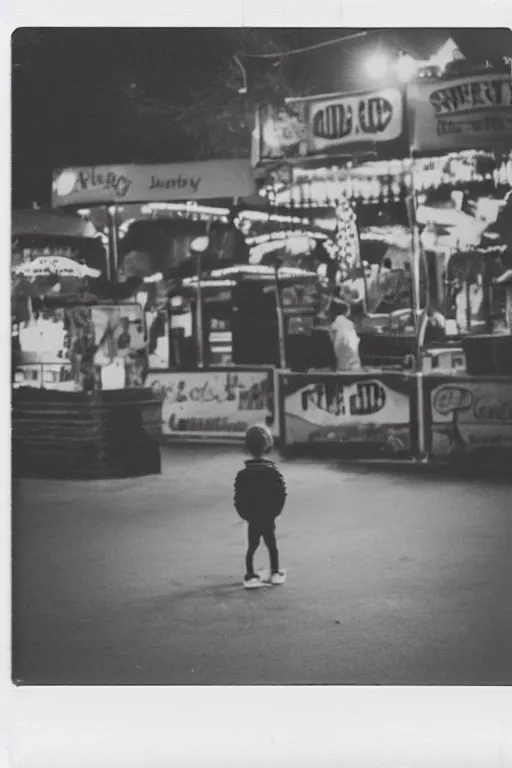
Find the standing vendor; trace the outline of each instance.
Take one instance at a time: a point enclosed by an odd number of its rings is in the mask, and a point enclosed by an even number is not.
[[[333,299],[330,306],[330,313],[331,323],[330,327],[336,361],[336,369],[339,371],[346,371],[361,370],[361,365],[359,354],[359,345],[360,341],[353,322],[348,317],[349,311],[349,307],[347,303],[338,299]]]

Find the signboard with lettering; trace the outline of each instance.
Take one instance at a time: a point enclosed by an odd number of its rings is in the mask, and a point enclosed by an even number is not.
[[[312,444],[336,444],[351,448],[360,447],[364,452],[378,455],[411,453],[412,448],[411,427],[411,379],[398,374],[346,373],[317,373],[311,374],[287,374],[281,379],[282,385],[281,417],[283,421],[285,445]]]
[[[92,268],[66,257],[41,255],[28,262],[13,267],[13,273],[23,275],[28,278],[46,277],[50,276],[63,277],[73,277],[79,279],[83,279],[87,277],[97,278],[101,275],[100,271]]]
[[[286,104],[279,108],[268,106],[260,107],[257,114],[257,127],[254,137],[253,165],[259,162],[266,163],[324,153],[332,149],[396,141],[403,135],[404,123],[403,94],[398,88],[388,88],[377,91],[353,94],[336,94],[321,97],[287,99]]]
[[[510,74],[467,75],[448,81],[443,80],[421,84],[414,84],[408,87],[408,100],[412,113],[412,132],[411,141],[413,150],[417,152],[430,151],[456,151],[466,149],[492,148],[503,146],[512,147],[512,79]]]
[[[310,153],[320,152],[335,147],[342,147],[353,144],[390,142],[399,138],[403,130],[403,101],[401,92],[394,87],[375,92],[351,95],[339,95],[309,102],[308,137],[308,148]]]
[[[145,383],[162,399],[162,434],[165,439],[172,440],[194,439],[227,440],[242,440],[249,425],[265,424],[271,416],[273,379],[271,369],[229,370],[210,370],[183,372],[150,372]]]
[[[425,377],[426,400],[430,410],[430,427],[429,452],[437,456],[445,456],[483,449],[505,449],[512,450],[512,379],[468,378],[453,378]]]
[[[53,179],[52,202],[53,207],[65,206],[139,202],[165,202],[245,197],[252,194],[254,189],[251,165],[247,158],[174,164],[154,165],[122,165],[66,168],[55,172]]]
[[[300,100],[292,104],[285,104],[278,108],[268,104],[259,107],[257,115],[257,137],[259,141],[259,160],[272,160],[290,157],[297,157],[305,153],[306,146],[304,143],[307,138],[307,127],[305,117],[305,103]]]

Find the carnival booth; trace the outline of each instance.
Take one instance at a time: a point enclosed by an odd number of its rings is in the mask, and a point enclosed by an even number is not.
[[[407,148],[404,136],[405,116],[403,88],[388,88],[381,92],[331,95],[289,100],[282,110],[260,110],[256,142],[258,146],[264,193],[278,205],[305,206],[313,210],[327,206],[335,210],[334,235],[326,245],[334,260],[327,275],[333,296],[349,305],[351,318],[343,321],[346,339],[357,337],[354,360],[349,369],[337,364],[337,372],[312,368],[306,372],[286,372],[279,375],[280,433],[285,447],[332,446],[350,456],[413,455],[417,436],[411,427],[417,389],[408,374],[416,359],[416,312],[420,302],[413,282],[414,245],[407,202],[411,169],[407,163]]]
[[[252,170],[245,160],[174,166],[133,166],[64,170],[54,177],[54,205],[79,207],[93,221],[100,210],[110,241],[110,274],[121,283],[135,277],[149,281],[135,296],[148,320],[150,369],[148,381],[162,401],[161,428],[168,439],[241,439],[248,425],[266,420],[283,446],[334,445],[348,455],[421,457],[512,444],[507,408],[511,384],[505,362],[509,341],[501,277],[509,267],[510,243],[498,231],[511,181],[510,131],[512,108],[509,72],[458,72],[425,68],[410,85],[396,84],[369,93],[335,94],[290,100],[280,109],[263,106],[258,112],[253,148],[257,166]],[[317,355],[321,341],[337,349],[350,346],[350,367],[331,354]],[[452,417],[457,420],[456,440],[447,425]],[[333,310],[343,305],[342,315],[333,320]],[[296,250],[290,243],[299,237],[304,243]]]
[[[267,423],[279,439],[279,421],[274,407],[275,370],[286,368],[288,358],[293,358],[294,342],[316,311],[316,273],[296,268],[277,268],[248,265],[239,265],[210,271],[210,275],[184,279],[180,287],[171,292],[169,314],[171,347],[169,367],[150,371],[148,382],[163,397],[162,430],[167,440],[205,440],[224,441],[243,440],[247,428],[254,424]],[[197,338],[201,338],[202,368],[193,367],[186,358],[186,333],[191,343],[189,349],[195,350]],[[197,310],[200,306],[201,316],[198,321]]]
[[[360,446],[364,453],[415,455],[446,455],[491,446],[512,447],[510,356],[504,301],[499,302],[499,277],[506,271],[511,247],[494,228],[511,184],[512,101],[510,71],[443,72],[427,67],[409,87],[391,87],[365,94],[338,94],[289,100],[281,110],[261,110],[255,140],[259,150],[261,172],[266,178],[266,194],[282,205],[308,204],[313,207],[333,203],[340,212],[338,222],[354,219],[356,235],[337,248],[337,290],[352,307],[351,317],[360,337],[360,370],[334,374],[280,374],[281,435],[286,445],[341,443],[346,450]],[[450,423],[457,419],[456,439]]]
[[[512,340],[506,319],[506,306],[499,284],[510,267],[512,255],[503,224],[510,216],[509,194],[512,183],[512,81],[510,68],[467,70],[463,64],[456,64],[443,76],[410,85],[409,101],[414,114],[411,142],[421,172],[417,173],[417,220],[428,276],[430,309],[442,316],[446,336],[455,336],[464,354],[464,368],[447,375],[434,369],[427,370],[423,379],[423,398],[425,405],[425,450],[430,456],[474,457],[484,461],[504,460],[512,448]]]
[[[203,274],[215,262],[235,261],[240,240],[230,218],[234,201],[253,192],[252,170],[248,161],[230,160],[169,165],[135,165],[61,169],[54,174],[53,203],[56,208],[73,208],[107,234],[109,241],[109,275],[118,287],[134,280],[131,298],[144,313],[147,330],[149,366],[145,380],[159,404],[160,431],[165,439],[184,434],[199,437],[214,433],[220,437],[244,434],[243,414],[250,411],[261,422],[270,412],[269,366],[233,366],[234,377],[221,367],[214,373],[204,369],[207,364],[231,362],[231,346],[224,343],[231,330],[222,330],[226,322],[226,303],[222,299],[223,284],[217,280],[214,297],[202,280],[196,287],[186,285],[187,278]],[[167,413],[175,390],[180,409],[178,422]],[[200,247],[192,253],[191,243],[200,242]],[[262,386],[262,394],[256,398],[254,389]],[[185,414],[183,404],[187,400],[190,406]],[[208,331],[204,330],[203,315],[207,321]],[[243,388],[251,395],[244,399]],[[219,350],[224,344],[226,354]]]
[[[266,421],[278,429],[274,415],[274,369],[291,367],[307,370],[314,355],[307,330],[313,323],[320,291],[316,268],[322,259],[331,260],[319,247],[335,226],[332,211],[270,206],[263,197],[253,195],[252,169],[247,161],[218,161],[176,166],[132,166],[103,169],[68,169],[55,174],[54,205],[78,208],[83,215],[108,231],[112,249],[111,272],[121,284],[137,275],[146,281],[133,295],[144,309],[148,327],[150,372],[146,381],[162,400],[162,432],[166,439],[242,439],[249,424]],[[172,419],[168,412],[174,402],[175,392],[179,392],[179,410]],[[293,239],[303,239],[299,248],[291,246]],[[194,179],[194,185],[184,186],[184,179]]]
[[[13,461],[15,473],[70,477],[122,476],[160,472],[159,448],[155,440],[155,401],[151,391],[143,388],[147,370],[147,337],[143,312],[138,304],[124,300],[105,279],[106,263],[104,240],[90,223],[86,225],[80,217],[39,211],[15,212],[13,216],[12,297]]]

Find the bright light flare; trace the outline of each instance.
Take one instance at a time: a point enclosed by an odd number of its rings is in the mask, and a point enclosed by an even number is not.
[[[210,239],[206,236],[201,236],[203,237],[198,237],[194,239],[190,245],[190,250],[195,253],[204,253],[207,249],[209,245]]]
[[[69,169],[62,171],[54,182],[54,189],[58,196],[63,197],[72,193],[75,187],[78,178],[76,173]]]
[[[365,63],[365,70],[367,75],[371,78],[375,80],[381,79],[385,77],[389,68],[389,59],[385,54],[377,53],[371,56]]]

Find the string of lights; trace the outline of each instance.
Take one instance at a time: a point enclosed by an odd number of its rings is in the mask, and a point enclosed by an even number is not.
[[[236,54],[240,58],[265,59],[280,59],[288,56],[307,52],[342,42],[349,42],[353,40],[358,40],[369,35],[381,32],[383,30],[377,28],[352,34],[300,48],[291,50],[272,53],[257,54],[243,53]]]

